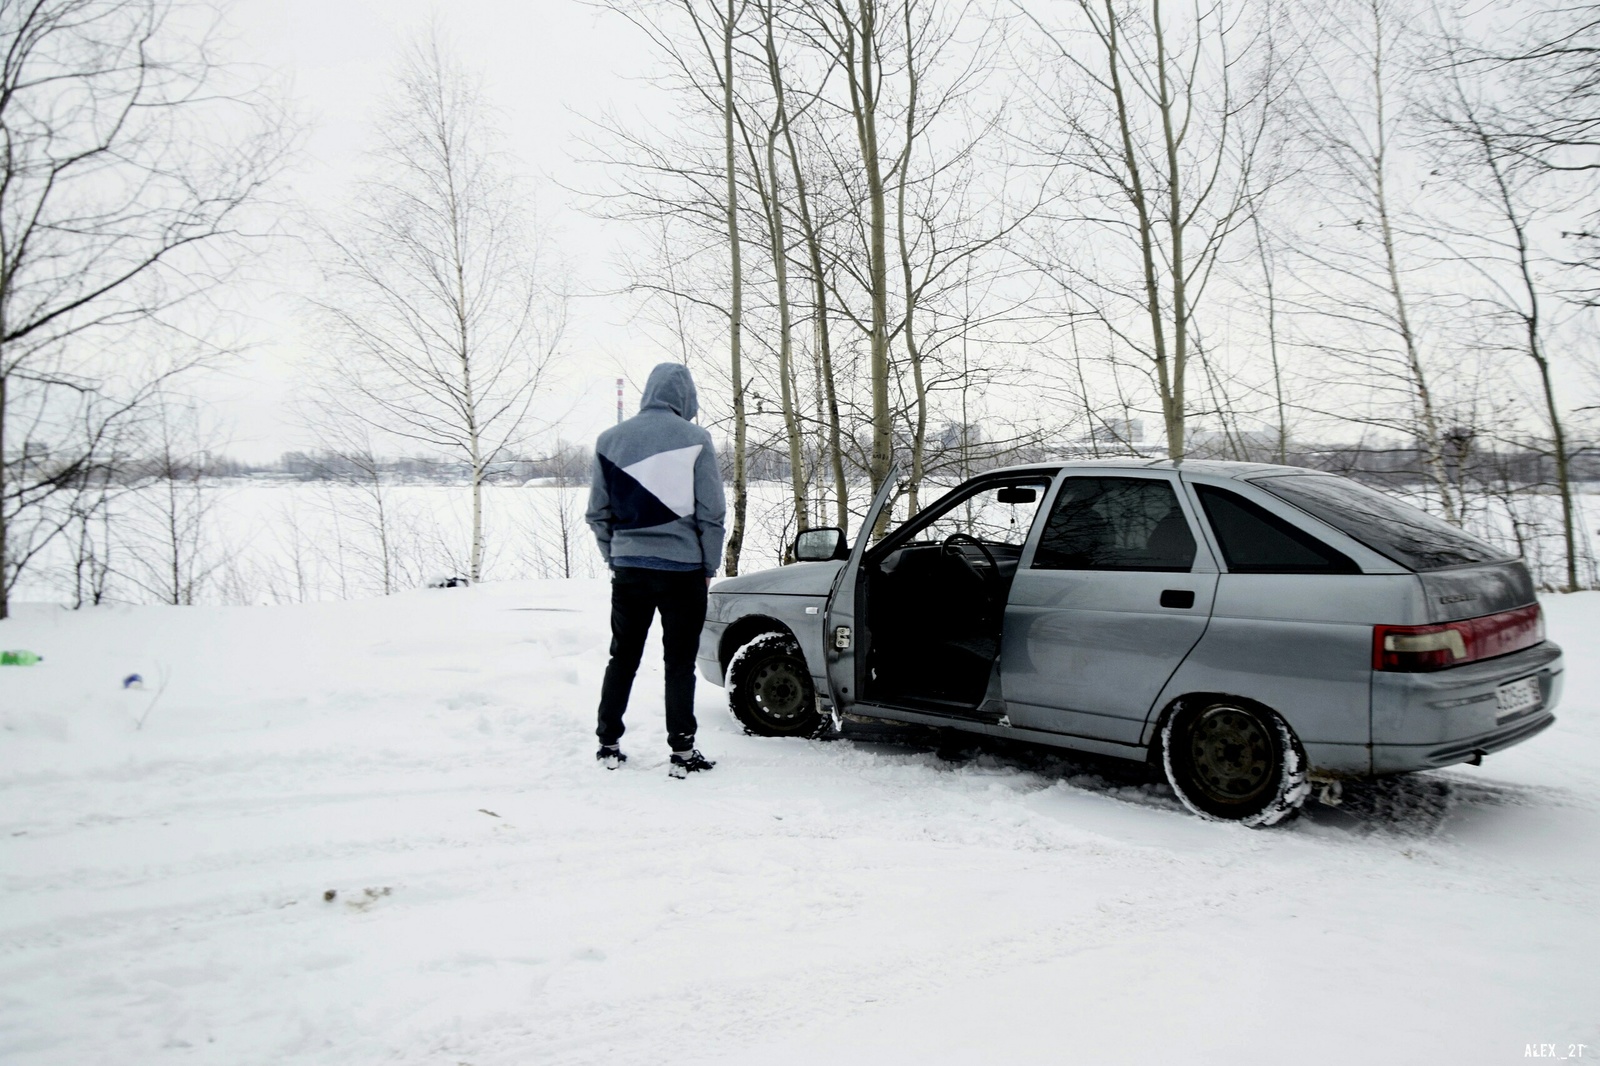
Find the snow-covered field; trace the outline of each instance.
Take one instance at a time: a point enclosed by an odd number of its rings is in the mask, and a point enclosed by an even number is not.
[[[626,768],[609,774],[593,764],[592,714],[606,647],[603,582],[520,582],[276,608],[26,608],[0,626],[0,648],[32,648],[45,663],[0,669],[0,1062],[10,1064],[269,1063],[613,1064],[650,1063],[1513,1063],[1542,1050],[1600,1056],[1600,592],[1548,599],[1551,634],[1568,647],[1568,689],[1558,725],[1526,745],[1459,769],[1352,791],[1348,803],[1267,832],[1206,823],[1184,813],[1161,785],[1112,764],[994,752],[947,763],[914,738],[795,742],[743,737],[711,687],[701,686],[701,746],[720,766],[685,782],[667,778],[656,653],[636,689]],[[148,679],[142,692],[119,686],[132,671]]]

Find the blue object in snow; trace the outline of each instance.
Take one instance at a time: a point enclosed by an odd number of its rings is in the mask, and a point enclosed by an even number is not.
[[[143,687],[143,680],[140,674],[134,673],[124,678],[123,683],[124,689],[135,689]]]

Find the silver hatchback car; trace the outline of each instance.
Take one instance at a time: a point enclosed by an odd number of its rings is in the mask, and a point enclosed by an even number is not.
[[[1310,780],[1378,775],[1472,762],[1550,726],[1563,681],[1562,651],[1546,638],[1530,575],[1523,562],[1411,506],[1343,477],[1292,467],[1238,463],[1093,461],[1009,468],[970,479],[872,545],[864,535],[850,548],[839,529],[810,529],[795,541],[796,564],[721,581],[713,587],[699,654],[703,676],[727,688],[733,713],[755,735],[813,736],[844,714],[946,727],[1157,763],[1186,807],[1205,817],[1267,826],[1294,812],[1310,792]],[[860,528],[873,529],[897,479],[889,477]]]

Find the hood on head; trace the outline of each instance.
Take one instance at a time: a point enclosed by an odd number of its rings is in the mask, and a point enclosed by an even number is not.
[[[698,412],[697,391],[689,369],[681,363],[660,363],[651,371],[641,398],[640,409],[667,408],[686,420],[693,420]]]

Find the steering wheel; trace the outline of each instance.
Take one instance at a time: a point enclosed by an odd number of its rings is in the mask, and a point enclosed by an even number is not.
[[[990,549],[980,540],[968,534],[957,532],[946,537],[941,546],[942,554],[959,559],[981,582],[989,599],[994,600],[1000,575],[998,564]],[[988,572],[982,571],[958,547],[963,544],[970,544],[978,548],[988,563]]]

